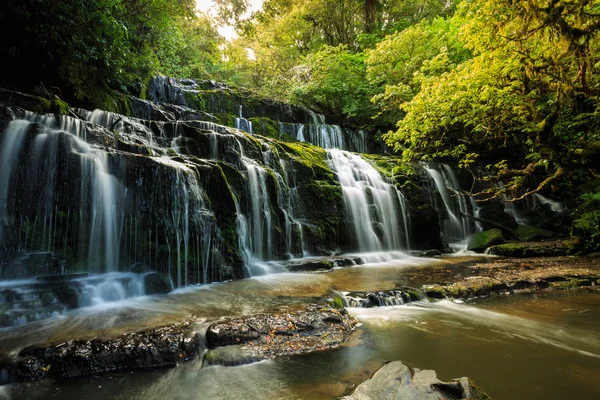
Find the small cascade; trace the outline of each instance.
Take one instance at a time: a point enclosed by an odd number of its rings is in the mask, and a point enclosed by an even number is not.
[[[280,137],[289,136],[300,142],[305,142],[327,149],[337,149],[362,153],[368,153],[369,151],[367,144],[368,138],[367,132],[360,130],[355,131],[350,129],[344,129],[338,125],[333,125],[325,123],[325,116],[309,111],[307,113],[311,122],[306,124],[298,123],[279,123],[279,129]]]
[[[221,241],[213,212],[205,206],[205,194],[198,180],[198,173],[184,163],[165,156],[168,152],[166,147],[174,141],[178,144],[182,132],[177,124],[154,124],[159,130],[154,143],[151,129],[137,120],[98,110],[92,112],[76,110],[82,119],[55,115],[40,115],[25,111],[21,120],[11,121],[0,137],[1,166],[0,179],[0,258],[10,260],[24,251],[48,251],[68,262],[61,274],[75,268],[95,273],[119,271],[122,266],[140,261],[172,275],[178,286],[199,282],[204,283],[222,279],[218,266]],[[111,134],[95,124],[120,131],[119,140],[150,146],[162,157],[142,158],[108,151],[96,143],[112,139]],[[153,184],[160,184],[166,193],[171,184],[169,197],[151,189]],[[11,238],[5,241],[5,233],[10,233]]]
[[[566,207],[565,203],[555,201],[545,197],[539,193],[535,193],[534,195],[534,199],[536,199],[539,204],[545,205],[549,207],[552,212],[557,213],[561,213],[566,210],[567,210],[567,205]]]
[[[477,210],[474,201],[461,194],[462,190],[453,171],[448,165],[442,164],[440,171],[425,165],[425,170],[434,182],[435,187],[441,198],[445,209],[447,218],[442,218],[441,223],[442,231],[450,243],[454,245],[465,241],[468,236],[476,232],[480,228],[470,216],[474,216],[474,210]]]
[[[385,182],[376,169],[358,155],[339,150],[328,150],[328,163],[335,173],[342,188],[345,206],[353,227],[355,243],[360,252],[364,252],[402,249],[406,240],[402,238],[407,236],[407,232],[401,232],[401,227],[406,227],[407,216],[401,206],[400,195],[395,187]]]
[[[119,270],[120,259],[119,255],[120,245],[120,235],[124,216],[122,206],[124,191],[117,179],[109,173],[108,156],[106,152],[94,149],[85,142],[78,140],[78,151],[81,157],[81,203],[85,204],[87,199],[91,199],[90,219],[91,218],[90,244],[88,260],[88,267],[90,271],[101,272],[110,272]]]
[[[374,292],[342,292],[342,301],[345,307],[360,308],[399,306],[415,301],[420,301],[428,299],[423,293],[415,289],[408,289]]]
[[[57,276],[41,276],[36,279],[0,281],[0,328],[8,326],[22,325],[31,322],[57,316],[66,313],[68,309],[93,306],[102,306],[132,298],[146,295],[145,281],[146,273],[136,273],[116,272],[107,274],[97,275],[78,274]]]
[[[27,132],[30,128],[29,121],[17,120],[10,122],[3,135],[3,139],[0,145],[0,227],[0,243],[2,243],[4,228],[8,223],[7,202],[9,195],[9,187],[12,173],[19,156]]]
[[[239,104],[239,117],[235,118],[235,128],[241,130],[242,130],[248,133],[253,134],[252,122],[248,120],[243,117],[243,106]]]
[[[506,193],[502,193],[500,196],[503,201],[504,208],[504,212],[509,215],[520,225],[530,225],[531,223],[529,219],[521,209],[517,207],[516,202],[510,201],[511,197]],[[497,185],[499,187],[503,187],[505,182],[499,181]]]

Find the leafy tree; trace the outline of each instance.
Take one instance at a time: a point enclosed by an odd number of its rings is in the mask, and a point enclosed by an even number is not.
[[[1,80],[3,85],[29,91],[42,81],[69,100],[78,100],[111,109],[116,91],[138,91],[149,77],[161,71],[186,74],[192,71],[188,54],[208,53],[208,57],[215,57],[214,45],[209,45],[210,51],[203,48],[200,42],[215,39],[214,29],[208,34],[211,29],[205,18],[194,27],[194,21],[199,21],[194,12],[195,1],[191,0],[68,0],[62,1],[6,0],[3,5],[3,12],[0,16],[0,41],[8,70]],[[204,62],[194,60],[196,66]],[[181,64],[188,64],[187,70]]]
[[[320,112],[331,114],[337,114],[341,112],[344,117],[351,119],[358,124],[364,124],[369,122],[370,118],[375,112],[374,106],[368,101],[373,94],[371,85],[366,81],[366,66],[364,62],[365,53],[352,53],[344,44],[336,47],[325,47],[321,50],[308,56],[305,67],[298,75],[298,84],[292,89],[291,100],[296,103],[316,108]]]
[[[443,54],[432,60],[435,64],[450,65],[451,69],[441,68],[441,74],[428,74],[423,69],[431,69],[431,63],[424,63],[420,73],[420,90],[414,98],[400,105],[406,116],[399,122],[397,131],[388,135],[386,140],[398,148],[407,145],[406,157],[453,157],[461,159],[463,166],[475,166],[474,161],[484,156],[490,169],[481,179],[495,179],[508,182],[501,190],[488,194],[493,197],[507,191],[517,199],[545,188],[566,176],[566,172],[591,161],[583,149],[599,139],[598,85],[600,16],[598,1],[539,1],[483,0],[462,3],[460,14],[464,21],[461,38],[467,48],[473,52],[473,57],[452,68]],[[571,157],[578,153],[583,157]]]

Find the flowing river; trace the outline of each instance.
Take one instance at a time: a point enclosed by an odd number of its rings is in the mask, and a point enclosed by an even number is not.
[[[445,300],[435,302],[421,301],[399,306],[348,309],[362,324],[348,342],[338,349],[320,353],[282,358],[239,366],[204,366],[201,358],[172,369],[112,373],[71,381],[45,381],[0,387],[0,398],[61,399],[239,399],[334,399],[372,375],[385,361],[400,360],[413,368],[434,369],[442,381],[468,375],[495,399],[595,398],[600,392],[600,298],[595,293],[569,291],[478,299],[466,305]],[[451,257],[441,260],[408,257],[337,270],[324,274],[275,274],[232,282],[182,288],[168,295],[142,297],[75,310],[60,316],[18,327],[2,329],[0,346],[5,352],[22,348],[44,337],[49,342],[81,338],[105,337],[151,326],[192,319],[197,320],[197,331],[202,333],[211,322],[223,317],[274,311],[283,307],[294,308],[315,301],[323,301],[338,291],[369,290],[386,290],[401,286],[413,286],[444,281],[453,276],[467,273],[466,264],[483,260],[469,257]]]

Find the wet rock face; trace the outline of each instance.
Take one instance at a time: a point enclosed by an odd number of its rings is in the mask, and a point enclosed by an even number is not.
[[[147,274],[144,278],[145,294],[149,295],[158,294],[165,294],[170,292],[173,290],[173,286],[169,277],[165,274],[157,273],[158,272],[154,272]]]
[[[359,385],[351,395],[341,398],[345,400],[378,400],[411,399],[437,400],[448,399],[466,399],[478,400],[491,399],[488,395],[472,381],[468,378],[464,377],[447,382],[439,381],[434,370],[416,370],[412,371],[400,361],[396,361],[387,364],[377,371],[372,378]]]
[[[345,294],[343,300],[345,306],[351,307],[368,308],[401,305],[415,301],[423,300],[424,295],[417,290],[410,288],[404,288],[399,290],[394,290],[374,292],[350,292]]]
[[[483,252],[490,246],[504,243],[504,238],[502,232],[498,229],[491,229],[486,231],[476,233],[469,239],[468,250],[479,252]]]
[[[23,381],[31,381],[50,377],[63,379],[87,376],[98,373],[127,369],[139,369],[174,366],[181,362],[195,358],[199,352],[199,337],[192,332],[190,323],[183,323],[141,332],[126,334],[116,339],[96,339],[89,341],[76,340],[54,346],[25,348],[18,356],[18,360],[4,365],[0,365],[0,384]]]
[[[209,348],[234,345],[242,345],[243,349],[250,351],[253,355],[252,360],[258,360],[272,358],[279,356],[315,352],[337,347],[342,344],[355,329],[358,322],[343,309],[336,309],[328,306],[310,305],[305,310],[269,315],[258,315],[232,319],[210,325],[206,334],[206,341]]]

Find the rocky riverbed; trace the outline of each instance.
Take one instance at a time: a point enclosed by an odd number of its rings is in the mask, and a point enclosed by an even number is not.
[[[468,267],[469,271],[460,276],[455,276],[450,280],[431,285],[424,285],[422,289],[428,297],[437,299],[444,298],[469,299],[476,297],[547,290],[562,290],[580,288],[587,290],[598,290],[600,286],[600,258],[594,255],[587,257],[561,257],[515,258],[499,259],[484,263],[474,263]]]

